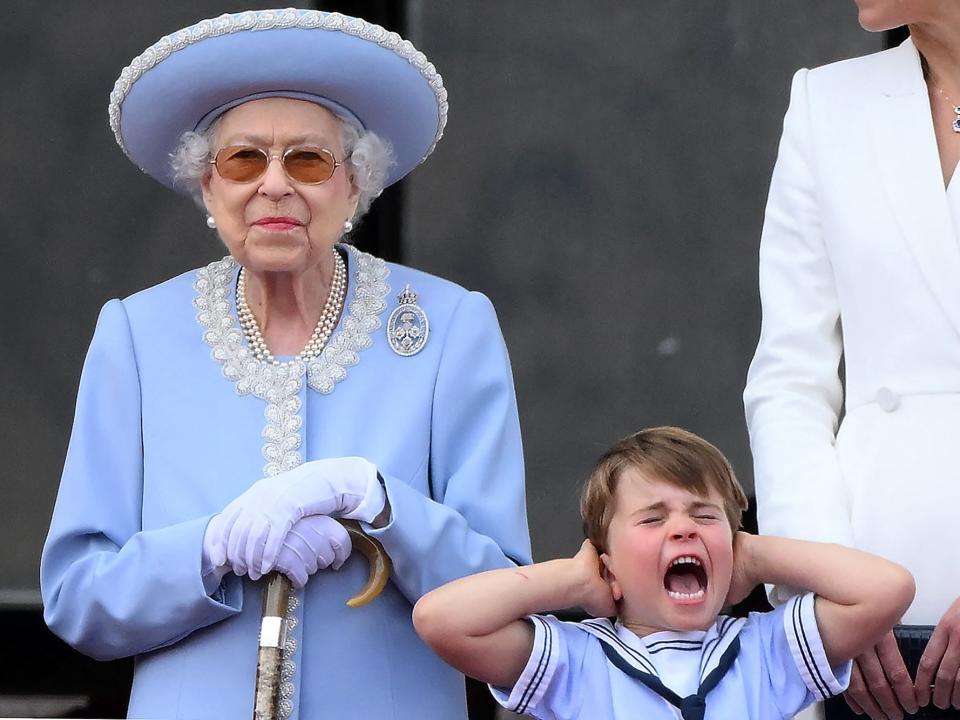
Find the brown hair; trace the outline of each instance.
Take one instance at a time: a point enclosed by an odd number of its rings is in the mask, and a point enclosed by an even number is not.
[[[646,473],[650,476],[704,496],[712,489],[716,489],[723,499],[725,513],[732,529],[736,532],[741,526],[742,514],[749,504],[728,460],[716,447],[693,433],[674,427],[657,427],[642,430],[617,442],[601,456],[585,484],[581,499],[581,512],[585,534],[600,552],[605,551],[607,531],[614,511],[616,486],[623,471],[631,467]]]

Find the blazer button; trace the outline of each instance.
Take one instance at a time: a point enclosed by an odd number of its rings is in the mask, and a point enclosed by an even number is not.
[[[882,387],[877,390],[875,398],[878,405],[882,410],[889,413],[895,411],[899,406],[901,398],[899,394],[887,387]]]

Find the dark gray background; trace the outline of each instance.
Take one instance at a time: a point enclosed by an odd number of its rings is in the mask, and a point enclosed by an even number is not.
[[[431,160],[405,182],[401,244],[404,261],[487,293],[496,305],[512,356],[527,457],[529,514],[537,559],[573,552],[580,542],[576,489],[595,458],[610,441],[646,425],[680,424],[702,434],[728,452],[748,488],[753,487],[740,392],[759,329],[756,254],[765,197],[793,70],[881,49],[884,39],[859,30],[853,0],[661,0],[632,2],[553,0],[409,0],[406,19],[408,35],[435,62],[449,88],[451,109],[447,133]],[[5,171],[0,174],[0,301],[6,310],[0,329],[0,446],[5,500],[0,523],[0,605],[36,603],[38,560],[59,478],[82,359],[101,305],[222,255],[195,207],[139,174],[115,146],[105,118],[108,95],[121,68],[158,37],[205,17],[274,3],[170,0],[164,2],[5,0],[0,11],[0,77],[5,88],[0,123]]]

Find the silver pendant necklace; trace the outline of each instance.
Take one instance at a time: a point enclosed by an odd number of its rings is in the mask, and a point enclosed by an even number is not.
[[[925,57],[921,56],[921,68],[924,79],[931,88],[950,106],[955,116],[952,122],[951,126],[954,133],[960,133],[960,105],[953,102],[950,98],[938,85],[934,84],[928,63]]]
[[[952,123],[952,130],[956,133],[960,133],[960,105],[954,104],[950,98],[944,93],[942,89],[937,86],[933,86],[935,92],[947,102],[953,110],[955,117]]]

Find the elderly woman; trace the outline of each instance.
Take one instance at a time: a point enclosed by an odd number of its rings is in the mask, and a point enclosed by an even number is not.
[[[760,531],[851,545],[898,561],[916,576],[917,596],[902,622],[934,628],[915,676],[909,675],[893,632],[857,660],[846,699],[875,720],[899,718],[922,707],[923,717],[942,708],[960,709],[960,556],[957,550],[956,509],[960,501],[960,465],[957,461],[960,396],[960,186],[956,168],[960,153],[960,3],[937,0],[856,0],[862,27],[877,32],[908,24],[911,38],[891,50],[796,73],[770,192],[759,254],[763,328],[744,394],[754,459]],[[842,358],[845,365],[845,384],[837,371]],[[919,632],[900,629],[901,638]]]
[[[84,366],[71,441],[40,572],[46,621],[69,644],[96,658],[137,657],[129,714],[134,717],[235,718],[251,717],[263,575],[277,569],[293,581],[283,648],[281,715],[292,718],[464,718],[464,681],[421,643],[411,625],[411,606],[424,592],[463,575],[529,560],[519,426],[509,362],[491,303],[482,295],[358,251],[342,242],[383,186],[402,178],[431,152],[446,123],[446,94],[434,67],[405,40],[361,20],[322,12],[287,10],[226,15],[165,37],[125,68],[111,96],[110,119],[122,150],[144,171],[170,187],[197,193],[229,256],[103,308]],[[392,557],[393,571],[383,595],[361,609],[344,606],[363,584],[368,570],[337,518],[354,518]]]

